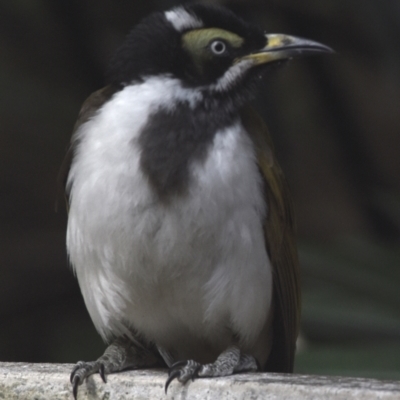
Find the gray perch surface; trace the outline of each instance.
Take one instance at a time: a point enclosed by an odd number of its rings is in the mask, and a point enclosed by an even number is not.
[[[178,382],[172,383],[166,396],[164,392],[164,387],[167,371],[155,370],[141,370],[124,372],[108,376],[108,383],[104,384],[98,375],[89,378],[87,382],[80,387],[77,400],[129,400],[179,400],[209,400],[214,399],[245,400],[264,399],[277,400],[287,399],[306,400],[315,399],[334,400],[360,399],[364,400],[381,399],[400,399],[400,382],[382,381],[369,379],[257,373],[235,375],[223,378],[199,379],[183,386]],[[72,388],[69,382],[69,375],[73,365],[65,364],[0,363],[0,399],[9,400],[67,400],[73,400]]]

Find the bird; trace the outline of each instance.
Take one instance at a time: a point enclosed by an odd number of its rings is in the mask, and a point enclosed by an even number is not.
[[[165,393],[173,380],[185,383],[190,379],[223,376],[249,371],[292,372],[301,311],[300,278],[292,200],[264,120],[251,106],[260,82],[272,66],[297,56],[332,52],[329,47],[317,42],[284,34],[267,34],[261,29],[246,22],[228,9],[199,3],[189,3],[151,14],[136,25],[112,58],[106,74],[106,86],[92,94],[83,104],[58,178],[66,197],[68,213],[66,241],[68,257],[78,281],[85,304],[95,327],[108,346],[102,356],[94,361],[79,361],[73,369],[70,378],[75,399],[80,385],[92,374],[99,373],[105,383],[108,374],[128,369],[168,367]]]

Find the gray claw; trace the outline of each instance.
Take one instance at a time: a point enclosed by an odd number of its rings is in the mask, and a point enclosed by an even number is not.
[[[105,372],[105,369],[104,364],[100,364],[99,371],[99,373],[104,383],[107,383]]]
[[[80,383],[80,379],[79,376],[75,376],[73,380],[73,395],[75,400],[77,400],[77,397],[78,387]]]
[[[166,382],[165,387],[165,393],[167,393],[167,390],[171,382],[176,378],[183,384],[187,382],[190,378],[193,382],[198,376],[198,372],[202,366],[199,364],[189,361],[178,361],[171,366],[169,370],[169,376]],[[185,372],[187,366],[191,366],[190,370]],[[183,375],[184,379],[180,379]]]
[[[77,363],[73,369],[70,375],[70,381],[71,385],[73,383],[73,379],[76,372],[80,367],[79,363]]]
[[[173,371],[171,370],[170,370],[168,379],[167,380],[165,384],[165,394],[167,394],[167,391],[170,384],[173,380],[181,375],[181,371],[178,369]]]

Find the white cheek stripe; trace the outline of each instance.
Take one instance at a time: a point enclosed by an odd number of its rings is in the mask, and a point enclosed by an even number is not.
[[[170,11],[165,12],[165,17],[173,26],[178,32],[188,29],[194,29],[203,27],[203,22],[191,14],[182,7],[178,7]]]
[[[241,76],[254,65],[254,62],[250,60],[242,60],[228,69],[223,76],[218,79],[215,84],[210,85],[210,89],[218,92],[227,91],[230,87],[234,85],[238,78]]]

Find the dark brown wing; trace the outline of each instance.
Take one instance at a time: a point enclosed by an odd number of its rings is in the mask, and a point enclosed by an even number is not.
[[[66,190],[66,185],[76,143],[73,139],[75,134],[79,127],[93,117],[99,108],[109,100],[116,91],[116,89],[110,86],[107,86],[91,94],[82,105],[78,118],[74,126],[72,134],[72,139],[59,171],[57,179],[59,193],[63,193],[65,195],[68,209],[68,202]]]
[[[263,120],[252,108],[248,107],[241,111],[242,122],[255,144],[259,166],[265,180],[266,199],[268,207],[268,212],[264,227],[266,245],[273,268],[274,293],[273,298],[274,309],[273,334],[273,341],[271,353],[265,369],[274,372],[293,372],[295,347],[299,330],[301,307],[300,276],[295,236],[295,226],[291,199],[283,173],[274,155],[274,148],[266,126]]]

